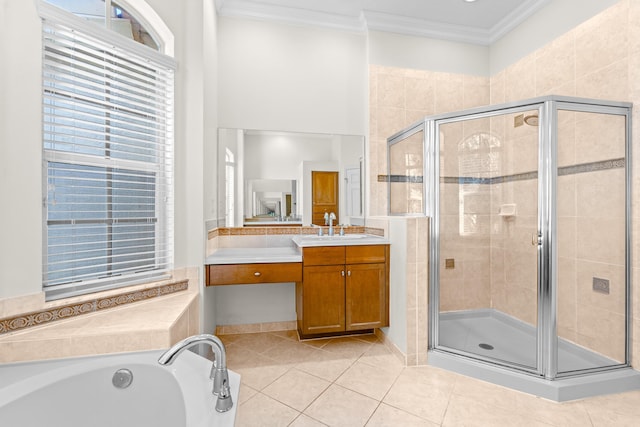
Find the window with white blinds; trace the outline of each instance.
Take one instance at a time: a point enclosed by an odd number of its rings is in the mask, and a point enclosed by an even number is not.
[[[93,27],[73,16],[62,20],[43,16],[43,103],[44,235],[45,243],[43,283],[46,298],[50,300],[158,279],[166,276],[173,264],[173,127],[174,67],[156,51],[146,55],[139,45],[131,50],[131,40],[118,41],[118,35],[104,35],[109,31]]]

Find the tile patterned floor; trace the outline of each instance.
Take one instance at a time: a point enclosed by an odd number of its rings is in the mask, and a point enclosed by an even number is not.
[[[303,427],[326,426],[343,426],[347,427],[414,426],[580,426],[640,426],[640,392],[632,392],[563,403],[553,402],[429,366],[405,368],[373,334],[299,342],[295,331],[279,332],[220,336],[227,348],[229,367],[242,375],[236,427],[281,426]]]

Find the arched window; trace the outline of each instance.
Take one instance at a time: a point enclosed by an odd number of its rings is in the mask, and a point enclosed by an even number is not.
[[[155,50],[160,50],[161,43],[157,34],[137,19],[127,6],[126,2],[107,0],[43,0],[46,2],[70,12],[79,17],[103,27],[111,30],[125,37],[147,46]]]
[[[167,278],[173,267],[173,182],[174,60],[157,50],[165,43],[160,42],[126,10],[113,1],[49,0],[40,4],[40,12],[43,22],[43,104],[44,254],[43,289],[48,300]],[[86,8],[82,14],[78,6],[102,6],[104,12],[104,25],[95,25],[100,20]],[[130,22],[124,36],[120,19]]]

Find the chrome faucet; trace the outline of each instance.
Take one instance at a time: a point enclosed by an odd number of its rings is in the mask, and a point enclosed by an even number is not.
[[[311,224],[311,226],[315,228],[316,227],[318,228],[318,232],[317,235],[319,236],[323,236],[323,230],[322,226],[317,225],[315,224]]]
[[[330,236],[334,236],[333,220],[336,220],[336,216],[335,213],[331,212],[332,213],[325,212],[324,217],[325,221],[325,225],[329,225],[328,234]]]
[[[208,334],[201,334],[188,337],[177,343],[161,355],[158,361],[161,365],[171,365],[180,354],[185,350],[189,348],[202,343],[210,345],[215,355],[215,359],[212,365],[210,376],[213,381],[213,386],[212,393],[218,396],[215,408],[217,412],[225,412],[232,408],[233,404],[230,392],[228,373],[226,365],[226,351],[223,343],[218,337]]]

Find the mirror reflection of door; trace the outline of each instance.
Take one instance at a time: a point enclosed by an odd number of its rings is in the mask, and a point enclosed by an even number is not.
[[[339,224],[339,213],[338,209],[339,191],[339,180],[337,171],[311,171],[312,185],[312,224],[321,225],[325,225],[324,214],[333,212],[336,216],[336,220],[334,220],[334,224]]]
[[[346,193],[346,215],[350,217],[360,216],[362,212],[361,207],[361,183],[360,174],[361,172],[359,167],[354,167],[345,169]]]

